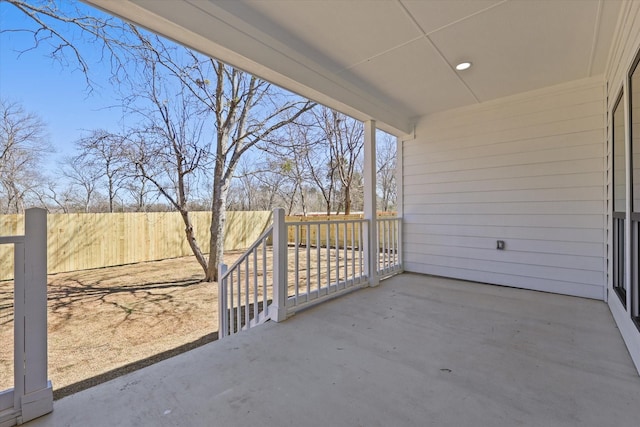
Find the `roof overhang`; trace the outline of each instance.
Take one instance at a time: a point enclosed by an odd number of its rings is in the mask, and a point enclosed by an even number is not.
[[[498,0],[391,0],[385,1],[275,0],[267,1],[245,0],[224,1],[206,0],[84,0],[90,4],[292,91],[362,120],[375,119],[380,128],[396,135],[411,133],[416,117],[604,73],[622,4],[622,0],[566,0],[544,1]],[[472,61],[473,68],[458,72],[454,65],[463,60]]]

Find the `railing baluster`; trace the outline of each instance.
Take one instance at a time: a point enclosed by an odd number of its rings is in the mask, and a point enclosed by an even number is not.
[[[363,237],[362,234],[363,228],[362,221],[359,225],[358,230],[358,261],[360,272],[359,270],[360,276],[360,281],[362,281],[362,279],[364,268],[364,257],[363,259],[364,253]]]
[[[268,317],[269,313],[267,287],[267,241],[265,238],[262,243],[262,273],[263,280],[262,278],[263,286],[263,302],[262,309]]]
[[[402,222],[402,218],[398,218],[397,221],[397,225],[398,229],[397,236],[398,258],[397,265],[398,263],[398,270],[401,271],[402,269],[403,262],[402,247],[402,232],[403,234],[402,226],[403,228]]]
[[[377,254],[376,265],[377,271],[379,274],[382,270],[383,264],[383,258],[384,254],[383,250],[384,246],[384,220],[380,219],[376,223],[377,228],[376,232],[377,236]]]
[[[398,248],[397,244],[398,240],[397,225],[397,221],[394,221],[392,230],[393,234],[392,241],[393,239],[393,256],[394,270],[397,270],[398,262],[398,257],[397,259],[398,253]]]
[[[347,283],[349,279],[348,272],[348,261],[347,250],[348,252],[347,243],[348,221],[343,224],[344,231],[343,238],[343,250],[344,268],[344,272],[345,288],[347,285]]]
[[[388,229],[387,231],[388,235],[387,260],[388,258],[387,272],[392,272],[394,263],[393,260],[393,248],[394,244],[393,237],[393,226],[394,224],[392,220],[388,220]]]
[[[309,222],[306,225],[306,295],[307,293],[306,301],[308,301],[310,292],[311,280],[311,269],[310,258],[311,248],[310,244],[311,238],[311,234],[310,232],[311,228]]]
[[[388,267],[387,267],[389,271],[392,271],[393,264],[393,260],[392,258],[394,241],[393,240],[393,229],[394,221],[389,219],[388,224],[388,228],[387,232],[388,236],[388,244],[387,253]]]
[[[351,268],[353,280],[353,284],[357,283],[356,282],[356,278],[355,259],[355,228],[356,224],[355,221],[352,225],[351,230],[351,259],[352,263]]]
[[[234,333],[235,320],[234,303],[234,276],[235,270],[231,270],[229,274],[229,302],[228,306],[229,314],[229,333],[230,335]]]
[[[336,284],[335,291],[337,292],[339,288],[340,280],[340,261],[339,254],[340,256],[339,240],[340,242],[339,237],[340,231],[338,222],[334,223],[335,229],[335,244],[336,274]]]
[[[253,313],[254,313],[253,317],[257,323],[258,317],[259,312],[258,307],[258,286],[257,263],[258,265],[257,258],[257,249],[254,249],[253,252]]]
[[[331,280],[331,263],[330,242],[330,223],[327,223],[326,230],[326,240],[327,256],[326,254],[327,260],[327,294],[329,291]]]
[[[295,297],[296,305],[299,300],[299,255],[300,233],[300,229],[299,225],[294,225],[294,245],[295,249],[294,258],[294,275],[295,285],[294,283],[295,289]]]
[[[245,275],[244,286],[245,306],[244,310],[245,314],[244,318],[243,327],[249,323],[250,313],[250,306],[249,302],[250,302],[249,296],[250,282],[250,269],[249,258],[246,258],[245,263]]]
[[[381,272],[383,275],[386,270],[388,265],[388,244],[389,246],[387,230],[388,231],[387,225],[388,227],[388,221],[384,220],[382,224],[382,232],[383,240],[382,245],[381,260],[382,264],[381,268]]]
[[[378,256],[378,270],[379,274],[382,274],[385,266],[385,221],[382,219],[377,222],[378,230],[377,232],[378,236],[378,247],[379,251]]]
[[[386,250],[387,264],[387,271],[391,271],[393,262],[392,259],[392,248],[393,244],[392,237],[392,228],[393,224],[392,220],[388,220],[386,225],[387,229],[386,231],[387,235],[387,246]]]
[[[383,249],[382,258],[382,271],[385,273],[388,265],[388,237],[387,233],[388,227],[387,228],[388,222],[386,220],[382,222],[382,241],[383,239],[382,246],[382,251]]]
[[[241,320],[242,308],[242,294],[241,290],[242,288],[241,271],[241,267],[238,271],[237,278],[238,279],[237,284],[237,312],[236,316],[237,328],[236,332],[240,332],[242,328]]]
[[[317,287],[318,297],[320,294],[320,287],[322,282],[321,277],[321,227],[319,223],[316,226],[316,261],[317,283]]]

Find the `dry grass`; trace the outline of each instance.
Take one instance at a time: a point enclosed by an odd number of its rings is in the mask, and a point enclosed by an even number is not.
[[[217,283],[200,283],[203,273],[193,256],[152,262],[50,275],[48,281],[49,376],[54,386],[54,397],[59,398],[203,344],[217,338],[218,322]],[[300,283],[300,293],[306,293],[307,283],[311,290],[317,289],[319,281],[326,284],[329,274],[332,280],[363,272],[361,255],[349,251],[321,248],[321,250],[300,248],[298,254],[300,271],[295,275],[296,248],[290,247],[288,256],[289,266],[289,295],[296,295],[295,282]],[[13,386],[13,281],[0,282],[0,391]],[[230,266],[242,252],[225,253],[225,262]],[[246,271],[244,264],[240,274],[235,276],[241,283],[245,282]],[[273,254],[269,248],[264,258],[270,266]],[[248,301],[252,304],[254,291],[249,290]],[[267,271],[267,281],[271,283],[271,271]],[[262,297],[262,290],[258,288],[255,296]],[[252,272],[254,267],[250,260],[247,268]],[[336,260],[340,265],[340,272],[336,271]]]
[[[192,256],[174,259],[123,266],[50,275],[48,285],[49,377],[57,390],[122,367],[134,362],[156,357],[166,351],[200,340],[204,337],[214,338],[213,333],[218,330],[217,299],[217,285],[213,283],[201,283],[202,271]],[[0,391],[13,386],[13,281],[0,282],[0,387]],[[233,261],[240,253],[225,255],[227,262]]]

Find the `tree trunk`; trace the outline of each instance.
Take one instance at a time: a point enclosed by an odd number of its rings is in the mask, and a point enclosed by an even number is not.
[[[205,281],[210,282],[218,281],[218,264],[222,261],[224,252],[223,244],[224,240],[224,228],[226,220],[226,202],[228,191],[228,182],[225,182],[223,175],[223,159],[219,158],[216,164],[214,175],[214,184],[212,205],[211,210],[212,214],[210,228],[210,250],[208,264]]]
[[[185,234],[189,245],[193,253],[204,272],[205,276],[207,275],[207,261],[205,257],[197,243],[194,233],[193,226],[190,219],[188,211],[182,209],[180,212],[182,218],[185,225]]]
[[[224,252],[223,244],[224,234],[224,228],[226,221],[226,204],[221,199],[213,200],[212,215],[210,229],[210,251],[207,271],[204,272],[206,276],[205,281],[212,282],[217,281],[218,269],[218,265],[222,260]]]
[[[113,213],[114,212],[113,207],[113,202],[114,198],[113,191],[113,182],[110,176],[108,179],[108,183],[109,203],[109,213]]]
[[[306,197],[305,198],[304,188],[302,184],[300,186],[301,204],[302,208],[303,216],[307,216]]]
[[[350,186],[346,186],[344,190],[344,214],[349,216],[351,207]]]

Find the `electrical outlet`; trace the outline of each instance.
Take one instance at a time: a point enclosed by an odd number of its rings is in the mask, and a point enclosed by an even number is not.
[[[495,247],[499,250],[504,250],[505,248],[505,241],[501,240],[497,240],[497,247]]]

